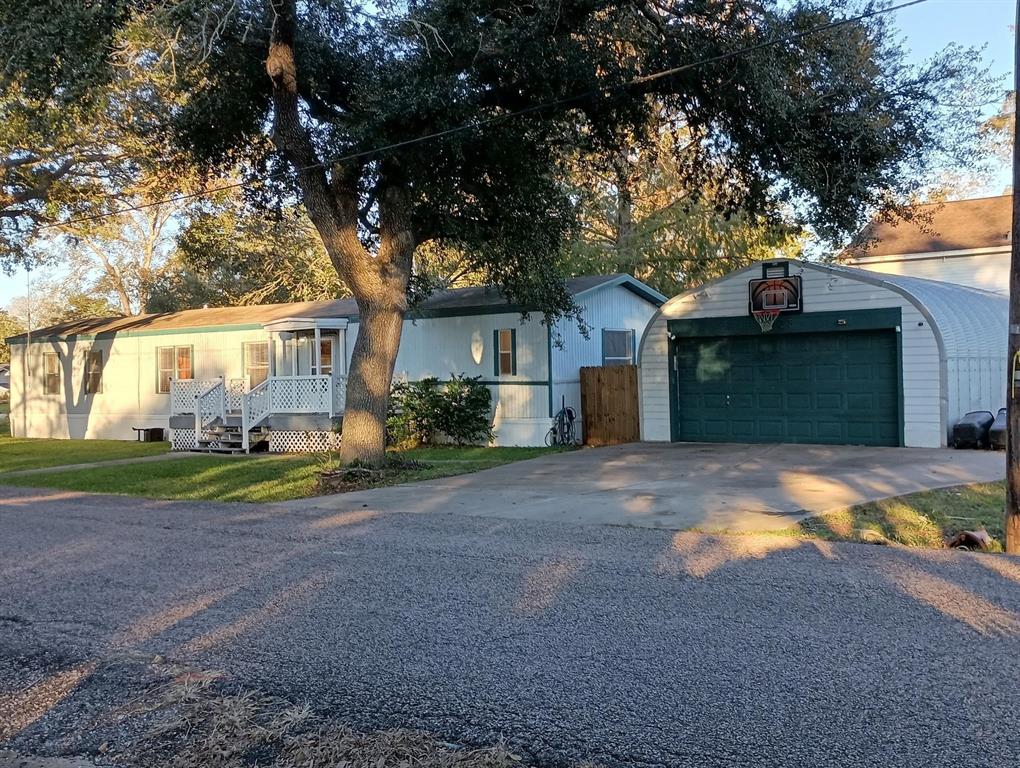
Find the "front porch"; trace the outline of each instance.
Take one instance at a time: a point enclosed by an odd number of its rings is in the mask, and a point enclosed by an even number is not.
[[[170,380],[170,437],[173,450],[233,453],[248,453],[258,449],[276,452],[320,451],[337,447],[346,398],[346,319],[288,318],[266,324],[267,342],[245,344],[244,357],[245,376],[236,377],[219,376],[211,379]]]

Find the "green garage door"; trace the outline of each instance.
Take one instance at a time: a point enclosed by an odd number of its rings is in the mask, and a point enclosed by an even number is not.
[[[681,338],[677,340],[677,389],[674,412],[679,441],[849,444],[898,446],[900,429],[897,336],[892,329],[820,333],[768,334],[741,336]]]

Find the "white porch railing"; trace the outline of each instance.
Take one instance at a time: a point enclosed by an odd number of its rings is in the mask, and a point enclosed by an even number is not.
[[[333,415],[340,414],[345,411],[347,388],[347,375],[342,375],[335,378],[333,393]]]
[[[249,391],[249,378],[247,376],[239,378],[226,379],[227,411],[235,413],[241,411],[241,405],[244,395]]]
[[[270,406],[272,413],[327,413],[333,416],[332,377],[328,375],[314,376],[270,377]]]
[[[195,403],[196,399],[215,385],[223,382],[221,378],[206,380],[185,380],[171,379],[171,415],[195,413]]]
[[[311,376],[271,377],[247,391],[248,379],[177,380],[171,381],[171,414],[194,414],[196,436],[218,418],[224,421],[229,413],[240,413],[244,450],[249,449],[249,431],[257,427],[273,414],[328,414],[331,418],[345,410],[347,381],[347,376],[316,375]]]
[[[200,394],[194,401],[194,411],[196,436],[200,436],[206,427],[218,418],[225,419],[227,411],[226,390],[222,379]]]

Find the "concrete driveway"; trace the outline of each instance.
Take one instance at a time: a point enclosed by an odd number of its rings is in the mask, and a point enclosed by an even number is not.
[[[1005,454],[994,452],[836,446],[643,443],[558,454],[471,474],[410,485],[288,502],[282,506],[291,509],[453,514],[540,521],[620,525],[673,529],[761,531],[789,527],[809,515],[866,501],[955,484],[998,480],[1005,477]]]

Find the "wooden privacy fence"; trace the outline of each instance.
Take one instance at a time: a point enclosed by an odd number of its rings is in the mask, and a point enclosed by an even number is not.
[[[639,424],[637,366],[610,366],[606,367],[581,367],[580,372],[580,385],[583,434],[585,444],[597,446],[631,442],[640,440]]]

